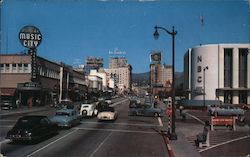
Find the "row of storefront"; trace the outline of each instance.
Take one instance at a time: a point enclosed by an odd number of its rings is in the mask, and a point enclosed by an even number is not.
[[[0,94],[2,98],[7,97],[11,97],[13,102],[17,107],[22,106],[29,106],[29,107],[42,105],[46,105],[54,103],[59,101],[65,98],[68,98],[74,101],[78,101],[82,99],[86,96],[87,90],[87,86],[83,72],[75,71],[72,67],[62,63],[58,63],[50,61],[42,57],[36,56],[36,72],[35,70],[36,80],[32,79],[32,74],[34,77],[34,72],[32,69],[32,59],[31,55],[27,54],[5,54],[0,56]]]

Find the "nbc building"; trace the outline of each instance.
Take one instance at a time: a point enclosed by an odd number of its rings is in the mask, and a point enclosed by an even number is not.
[[[184,88],[187,92],[187,98],[191,100],[203,100],[205,95],[205,100],[220,100],[226,103],[239,104],[243,103],[246,104],[250,104],[250,53],[249,55],[250,47],[250,43],[245,44],[219,44],[203,45],[192,48],[187,51],[184,57]]]

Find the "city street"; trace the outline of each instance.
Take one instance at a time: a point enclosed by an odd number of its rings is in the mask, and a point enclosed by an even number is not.
[[[9,157],[24,156],[75,156],[85,156],[89,157],[96,156],[129,156],[133,157],[144,156],[168,156],[167,148],[161,135],[155,131],[161,128],[158,118],[152,117],[130,117],[127,115],[128,105],[128,100],[123,103],[115,103],[115,108],[118,112],[118,119],[114,122],[98,122],[96,118],[91,118],[83,119],[80,125],[73,128],[60,130],[59,134],[49,139],[33,145],[21,144],[14,144],[3,139],[7,132],[13,125],[19,116],[17,117],[11,116],[7,118],[1,119],[1,138],[2,142],[1,151],[2,154]],[[45,114],[49,116],[53,115],[54,109],[48,111],[37,112],[33,114]]]

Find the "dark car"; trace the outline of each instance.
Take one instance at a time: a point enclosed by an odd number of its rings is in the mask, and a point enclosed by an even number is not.
[[[37,141],[49,136],[57,134],[57,125],[53,123],[45,116],[39,116],[36,115],[32,116],[25,116],[18,119],[18,120],[12,129],[7,133],[7,137],[5,138],[12,140],[13,142],[20,141]]]

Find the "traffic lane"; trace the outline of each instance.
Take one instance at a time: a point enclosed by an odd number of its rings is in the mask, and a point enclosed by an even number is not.
[[[14,116],[14,115],[9,116],[5,116],[5,117],[0,119],[0,141],[6,140],[5,139],[5,138],[7,134],[8,131],[14,126],[18,119],[24,116],[31,115],[44,115],[49,117],[53,115],[54,115],[55,111],[54,109],[50,109],[52,110],[42,111],[37,111],[33,113],[29,113],[19,114]]]
[[[158,133],[129,133],[108,131],[104,131],[86,130],[76,129],[76,131],[70,135],[61,140],[57,141],[57,142],[46,147],[42,147],[43,149],[34,152],[28,155],[29,156],[43,157],[44,156],[52,157],[56,156],[65,157],[73,156],[77,157],[86,156],[93,157],[100,156],[104,157],[117,156],[129,156],[133,157],[144,156],[162,156],[167,157],[167,151],[162,138]]]
[[[1,153],[9,157],[26,156],[31,155],[33,151],[34,152],[42,148],[46,148],[49,145],[54,146],[52,145],[57,145],[57,143],[59,143],[54,141],[59,141],[62,139],[63,139],[77,131],[77,129],[72,128],[68,130],[66,129],[61,129],[58,135],[51,137],[48,138],[43,140],[38,143],[30,145],[31,144],[20,143],[16,144],[12,142],[6,142],[2,143]],[[98,125],[97,129],[98,128],[102,128],[105,126],[103,125]],[[64,145],[67,143],[67,141],[63,141],[65,142],[61,144]],[[72,149],[73,151],[73,148]]]
[[[250,154],[250,137],[244,139],[232,142],[222,145],[219,146],[212,149],[211,149],[201,152],[202,157],[207,157],[222,156],[226,156],[239,157],[246,156]]]
[[[96,150],[95,154],[93,154],[93,157],[108,157],[112,156],[127,157],[144,157],[148,156],[153,157],[151,156],[158,157],[167,157],[168,153],[162,137],[162,136],[157,133],[144,133],[136,132],[138,133],[129,132],[131,133],[117,132],[113,132],[110,137],[106,139],[105,143],[100,147]]]
[[[118,117],[116,121],[115,122],[115,123],[136,124],[134,125],[139,124],[144,125],[142,124],[148,125],[146,124],[155,125],[159,125],[159,122],[157,117],[152,117],[136,116],[128,116],[129,106],[129,101],[125,101],[127,102],[124,102],[120,104],[115,106],[115,109],[118,113]]]

